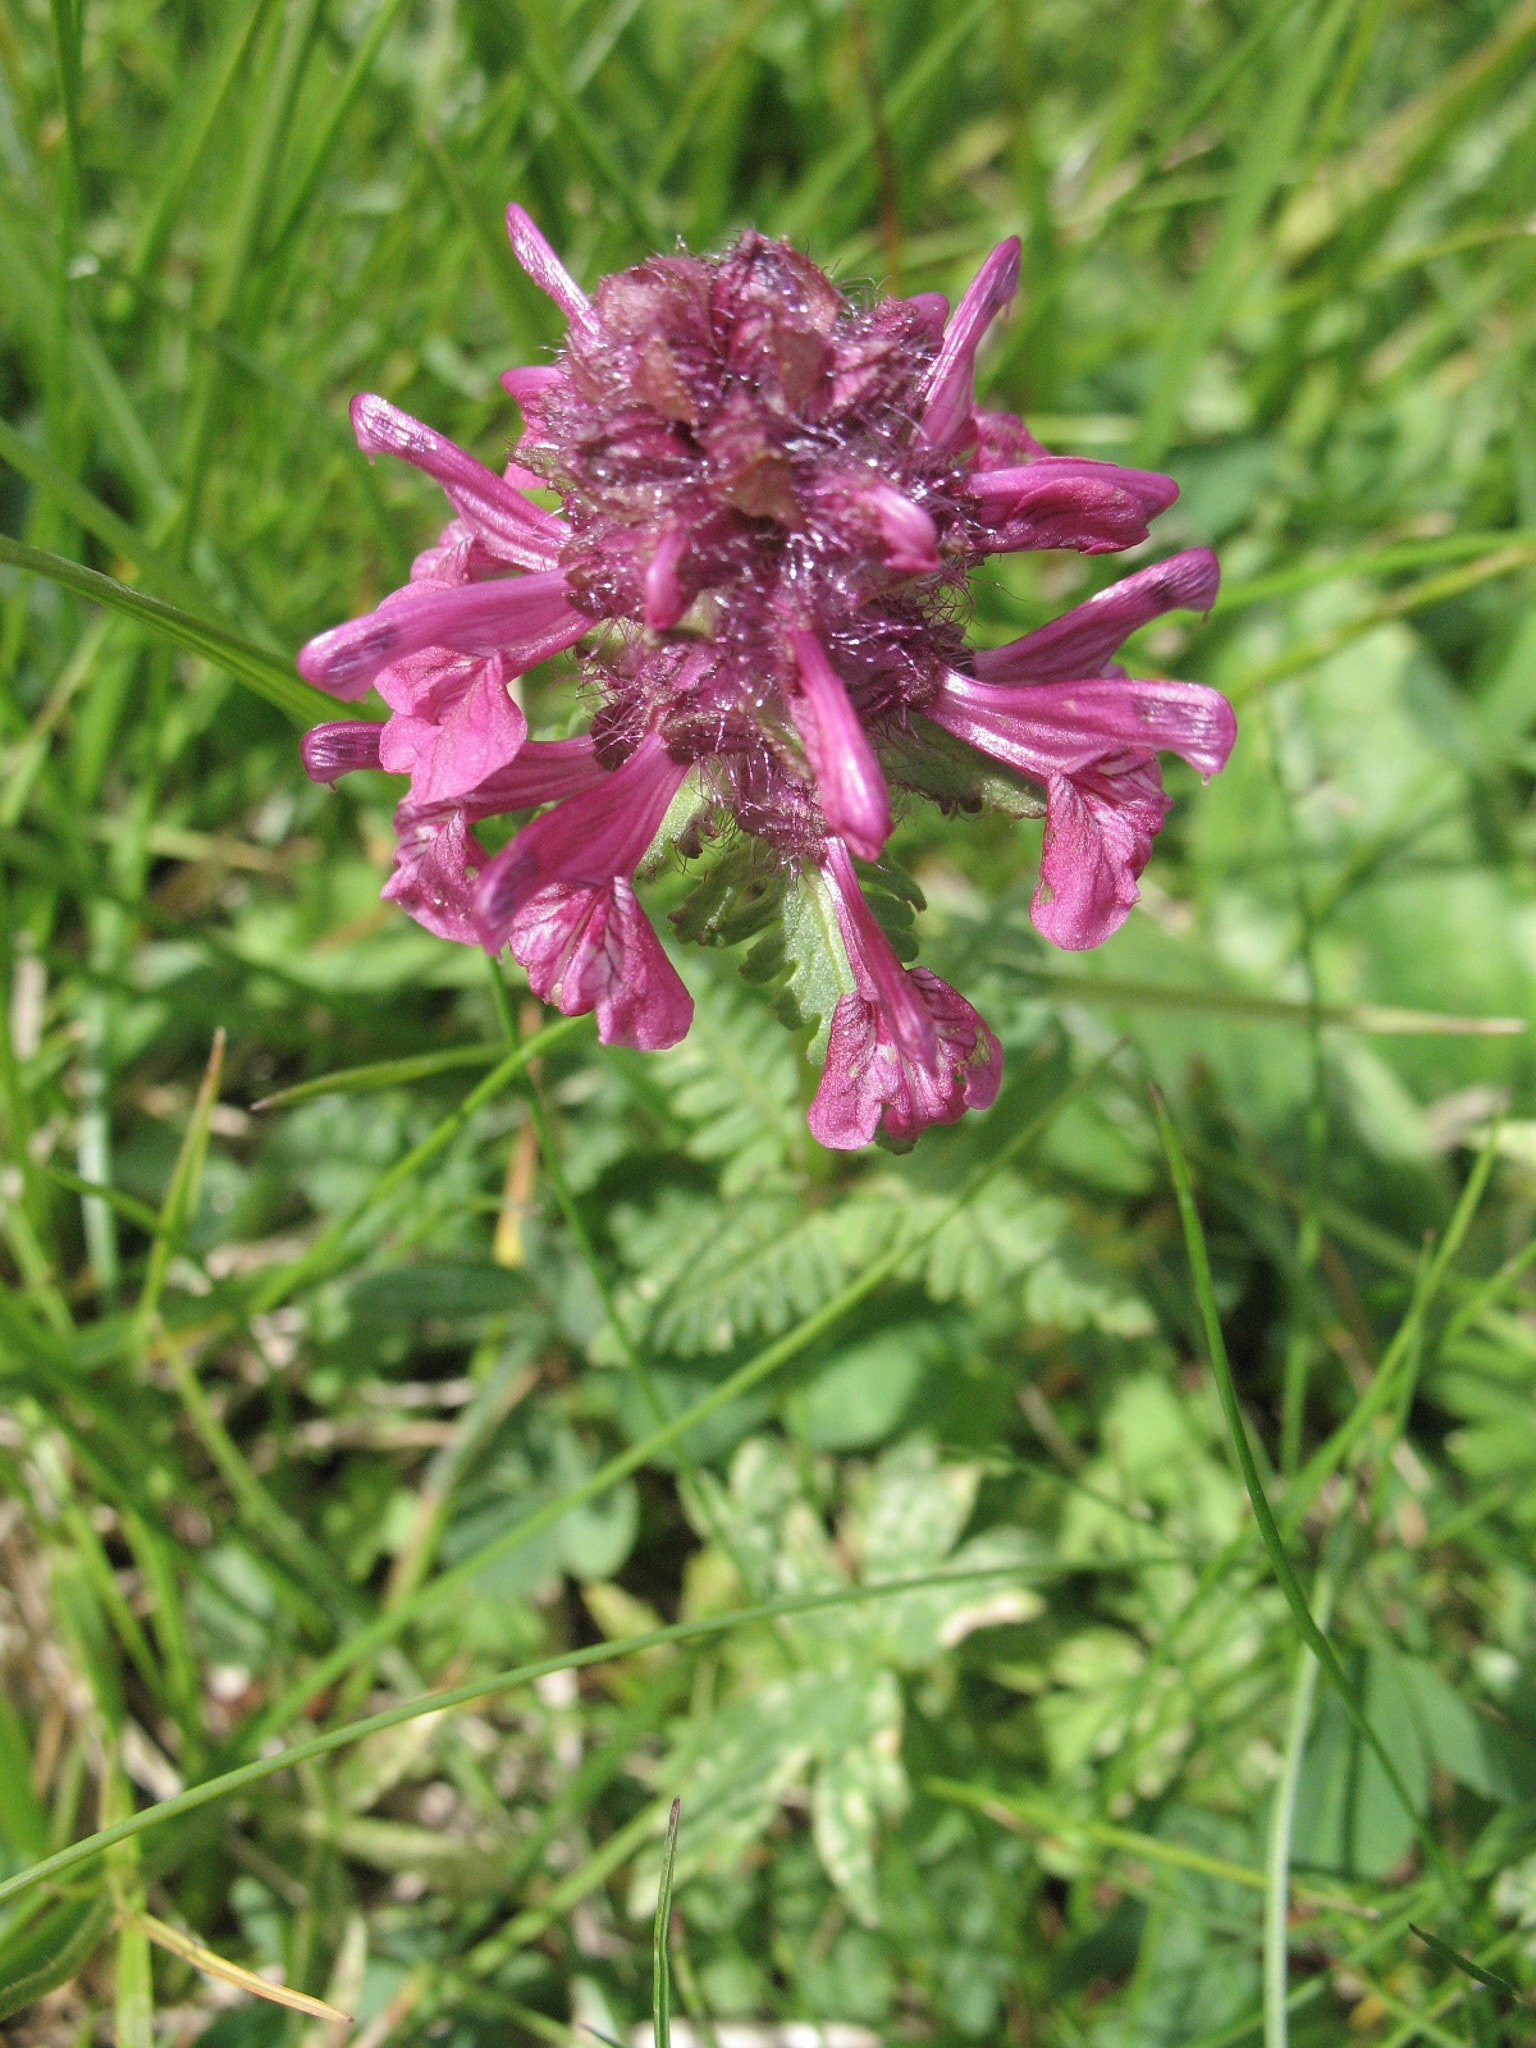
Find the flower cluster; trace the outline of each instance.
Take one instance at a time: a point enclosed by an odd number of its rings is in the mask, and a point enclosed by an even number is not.
[[[790,245],[748,232],[721,257],[657,256],[582,293],[522,209],[508,209],[516,256],[567,317],[567,342],[555,362],[503,375],[525,421],[516,457],[500,476],[377,396],[356,398],[351,418],[363,452],[399,455],[439,481],[456,516],[376,611],[310,640],[297,660],[305,678],[343,700],[379,691],[390,718],[320,725],[305,738],[304,765],[317,781],[374,767],[408,776],[388,896],[435,934],[515,956],[537,994],[570,1015],[594,1010],[603,1042],[660,1049],[687,1033],[692,1004],[631,887],[636,870],[664,847],[748,834],[765,860],[825,893],[847,958],[809,1126],[830,1147],[904,1138],[994,1100],[1002,1071],[998,1042],[965,999],[925,969],[905,969],[862,896],[853,861],[876,862],[892,830],[891,786],[953,800],[956,757],[1002,767],[1043,791],[1046,842],[1032,919],[1060,947],[1096,946],[1124,921],[1167,806],[1156,757],[1167,749],[1208,775],[1222,768],[1235,738],[1230,706],[1201,685],[1129,679],[1111,660],[1126,636],[1173,607],[1210,608],[1218,580],[1214,556],[1194,549],[1135,573],[1042,629],[995,650],[968,649],[960,622],[968,573],[986,555],[1027,549],[1120,550],[1140,542],[1177,487],[1148,472],[1048,454],[1012,415],[977,408],[972,375],[978,344],[1018,287],[1018,241],[997,247],[953,313],[936,293],[856,305]],[[516,679],[545,658],[575,647],[596,708],[583,738],[530,741]],[[493,856],[475,836],[485,819],[536,811]],[[542,486],[560,494],[560,517],[529,497]]]

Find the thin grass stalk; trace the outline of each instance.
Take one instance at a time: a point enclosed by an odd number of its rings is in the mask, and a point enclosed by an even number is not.
[[[1203,1234],[1178,1141],[1160,1094],[1153,1090],[1153,1104],[1173,1182],[1211,1362],[1225,1418],[1253,1510],[1259,1537],[1303,1640],[1318,1659],[1358,1736],[1372,1751],[1411,1825],[1428,1865],[1433,1869],[1451,1903],[1459,1907],[1463,1888],[1407,1788],[1396,1763],[1356,1698],[1332,1644],[1320,1631],[1294,1571],[1259,1474],[1228,1363]]]
[[[1262,1949],[1265,2048],[1288,2048],[1289,1911],[1292,1886],[1290,1867],[1296,1805],[1308,1732],[1310,1727],[1319,1668],[1314,1652],[1303,1644],[1293,1691],[1280,1777],[1275,1787],[1266,1857]],[[1319,1631],[1327,1631],[1332,1609],[1333,1583],[1325,1568],[1314,1583],[1313,1611]]]
[[[252,1760],[131,1815],[0,1880],[0,1905],[87,1863],[117,1845],[292,1768],[296,1768],[422,1716],[440,1714],[526,1686],[557,1671],[576,1671],[625,1659],[665,1645],[700,1641],[776,1619],[925,1590],[939,1584],[1001,1580],[1017,1575],[1022,1568],[1015,1564],[935,1573],[761,1602],[732,1612],[679,1623],[552,1656],[503,1671],[462,1686],[424,1695]],[[1176,1551],[1150,1562],[1184,1563],[1184,1554]],[[1078,1574],[1085,1567],[1076,1564],[1053,1568]]]

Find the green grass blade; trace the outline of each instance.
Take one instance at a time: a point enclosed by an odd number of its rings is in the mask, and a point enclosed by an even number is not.
[[[366,1195],[316,1239],[304,1256],[292,1266],[280,1270],[257,1289],[252,1313],[266,1312],[300,1288],[327,1274],[352,1231],[364,1217],[402,1187],[451,1144],[477,1110],[495,1098],[530,1060],[538,1057],[591,1024],[590,1016],[579,1016],[550,1025],[504,1055],[491,1074],[475,1086],[454,1110],[422,1141],[372,1184]]]
[[[1312,1005],[1303,1001],[1260,996],[1232,989],[1186,988],[1094,974],[1072,974],[1028,963],[1011,963],[1012,974],[1061,1000],[1145,1010],[1194,1011],[1205,1015],[1310,1028],[1315,1024],[1386,1036],[1504,1037],[1525,1033],[1528,1020],[1518,1017],[1475,1017],[1374,1005]]]
[[[304,166],[268,240],[265,252],[269,258],[279,254],[300,226],[320,184],[348,114],[365,89],[382,45],[404,8],[405,0],[380,0],[372,18],[327,106],[325,117],[315,137]]]
[[[235,1767],[96,1832],[0,1881],[0,1905],[86,1864],[117,1845],[271,1777],[427,1715],[443,1714],[531,1684],[555,1672],[584,1670],[636,1656],[665,1645],[698,1642],[774,1620],[923,1591],[938,1585],[1016,1578],[1025,1568],[1014,1564],[935,1572],[777,1599],[567,1651],[480,1678],[455,1688],[426,1694]],[[1053,1563],[1039,1569],[1076,1574],[1086,1567]],[[1152,1563],[1186,1563],[1183,1553],[1172,1552]]]
[[[43,577],[89,601],[107,606],[184,650],[204,658],[285,713],[298,726],[305,728],[336,716],[336,701],[314,689],[272,656],[214,624],[63,557],[0,536],[0,563]]]
[[[159,1226],[159,1214],[147,1205],[105,1183],[85,1180],[65,1169],[48,1162],[42,1169],[48,1178],[59,1186],[79,1196],[103,1201],[137,1228],[153,1236]]]
[[[1529,2005],[1532,2001],[1511,1981],[1488,1970],[1452,1947],[1427,1929],[1410,1923],[1410,1931],[1442,1960],[1483,1986],[1496,1990],[1524,2005]]]
[[[193,109],[173,149],[156,193],[146,212],[128,264],[129,276],[141,279],[157,266],[174,229],[193,179],[207,149],[241,67],[273,1],[250,0],[244,12],[230,18],[223,42],[213,55]]]
[[[158,1307],[168,1263],[196,1212],[208,1142],[210,1120],[216,1103],[223,1063],[225,1036],[222,1026],[216,1031],[210,1055],[156,1223],[147,1269],[136,1313],[138,1321],[146,1330]]]
[[[253,1113],[274,1110],[333,1094],[355,1094],[386,1090],[460,1069],[489,1065],[506,1055],[503,1041],[481,1045],[467,1045],[339,1070],[276,1091],[250,1104]]]
[[[1239,275],[1251,253],[1253,237],[1282,180],[1314,92],[1357,0],[1335,0],[1327,8],[1297,10],[1297,37],[1306,32],[1303,47],[1291,51],[1278,66],[1279,75],[1245,147],[1216,239],[1168,334],[1131,460],[1145,465],[1158,461],[1175,437],[1184,400],[1208,350],[1233,307]]]
[[[654,2048],[670,2048],[670,1971],[668,1950],[674,1865],[680,1816],[681,1800],[675,1797],[671,1806],[664,1847],[653,1936],[653,2024]]]
[[[1280,1773],[1273,1797],[1264,1878],[1262,1954],[1265,2048],[1287,2048],[1290,1902],[1301,1891],[1292,1880],[1291,1863],[1296,1807],[1319,1670],[1317,1659],[1309,1647],[1303,1646],[1293,1692]],[[1326,1632],[1331,1614],[1332,1582],[1320,1573],[1313,1611],[1319,1629]]]
[[[23,1934],[0,1943],[0,2021],[8,2020],[78,1974],[98,1948],[110,1925],[111,1903],[103,1894],[93,1898],[64,1900],[54,1906],[40,1925],[34,1922]]]
[[[1399,1396],[1401,1369],[1413,1361],[1429,1308],[1440,1289],[1476,1213],[1497,1156],[1497,1132],[1495,1128],[1474,1166],[1444,1233],[1431,1258],[1418,1269],[1410,1309],[1381,1358],[1369,1388],[1334,1432],[1312,1455],[1288,1488],[1284,1532],[1289,1540],[1330,1474],[1338,1468],[1378,1414],[1385,1412]]]
[[[772,232],[789,240],[802,240],[814,230],[823,231],[820,219],[836,194],[841,203],[853,175],[869,165],[876,143],[866,112],[861,114],[847,140],[824,157],[776,212]],[[993,0],[971,0],[938,32],[885,96],[884,109],[887,123],[892,131],[938,82],[959,48],[974,34],[993,5]]]
[[[1395,1762],[1362,1708],[1331,1643],[1320,1631],[1293,1568],[1258,1471],[1227,1358],[1203,1232],[1177,1137],[1160,1094],[1153,1090],[1153,1105],[1175,1192],[1210,1359],[1228,1429],[1250,1499],[1260,1540],[1303,1640],[1327,1676],[1360,1740],[1370,1747],[1411,1824],[1426,1859],[1453,1903],[1459,1902],[1460,1885],[1433,1834],[1421,1816]]]
[[[1241,582],[1222,586],[1213,609],[1213,616],[1222,616],[1357,576],[1394,574],[1400,571],[1494,554],[1502,549],[1536,547],[1536,533],[1518,529],[1470,532],[1350,551],[1325,562],[1270,572]]]

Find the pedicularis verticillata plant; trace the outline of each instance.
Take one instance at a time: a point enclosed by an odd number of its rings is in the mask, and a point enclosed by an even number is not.
[[[297,663],[307,679],[345,700],[377,687],[391,717],[318,726],[303,744],[306,769],[318,781],[369,766],[409,775],[388,896],[435,934],[515,956],[536,993],[568,1015],[595,1010],[603,1042],[661,1049],[687,1034],[693,1005],[633,892],[632,877],[667,853],[714,856],[707,906],[681,922],[706,938],[747,931],[769,876],[813,896],[837,959],[823,1074],[808,1115],[814,1137],[840,1149],[916,1133],[994,1101],[1002,1074],[999,1043],[968,1002],[930,971],[905,967],[863,896],[853,862],[877,863],[892,828],[891,785],[953,805],[1044,790],[1045,842],[1032,919],[1063,948],[1094,947],[1122,924],[1167,808],[1156,755],[1170,749],[1208,776],[1227,761],[1236,728],[1226,699],[1199,684],[1131,679],[1110,660],[1128,634],[1173,607],[1210,608],[1219,578],[1213,555],[1193,549],[1134,574],[1041,629],[993,651],[968,649],[961,624],[969,572],[985,555],[1029,549],[1119,550],[1140,542],[1177,487],[1161,475],[1046,453],[1013,415],[977,409],[972,374],[979,341],[1018,287],[1019,242],[998,245],[952,315],[936,293],[857,305],[793,247],[749,232],[719,258],[654,257],[582,294],[521,208],[507,217],[516,256],[568,318],[567,342],[556,362],[503,375],[526,421],[515,460],[500,477],[379,397],[357,397],[351,415],[363,451],[399,454],[440,481],[457,515],[377,610],[309,641]],[[530,742],[514,684],[535,663],[575,646],[595,706],[586,736]],[[492,856],[474,836],[482,820],[548,805]],[[560,493],[562,517],[529,500],[540,486]]]

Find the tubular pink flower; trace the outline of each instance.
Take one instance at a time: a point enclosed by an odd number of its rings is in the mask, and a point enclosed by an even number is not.
[[[300,743],[301,760],[309,780],[333,785],[340,776],[360,770],[380,768],[380,739],[383,728],[379,723],[369,720],[347,720],[320,724],[305,733]]]
[[[977,350],[992,321],[1011,304],[1019,284],[1021,247],[1018,237],[1009,237],[993,250],[962,299],[945,329],[941,349],[922,386],[921,438],[928,446],[947,451],[974,437],[974,369]]]
[[[1151,473],[1046,452],[1017,417],[975,404],[977,350],[1019,286],[1019,242],[995,248],[951,314],[939,294],[856,302],[789,244],[748,231],[720,256],[657,255],[582,292],[521,207],[506,217],[517,260],[567,317],[566,341],[553,361],[503,373],[523,420],[515,458],[501,476],[378,397],[361,396],[352,413],[364,451],[395,453],[439,480],[455,517],[372,614],[321,634],[300,652],[300,672],[341,698],[377,688],[392,713],[381,732],[338,721],[303,742],[308,772],[331,777],[363,764],[409,774],[389,897],[443,936],[515,950],[536,991],[565,1008],[595,1009],[606,1041],[659,1046],[687,1029],[687,999],[630,886],[654,844],[706,859],[745,836],[754,891],[773,879],[832,890],[856,987],[837,1003],[811,1125],[827,1143],[859,1144],[879,1126],[899,1138],[994,1098],[1001,1066],[995,1040],[963,1000],[920,967],[904,972],[860,897],[850,858],[877,858],[892,832],[892,787],[951,804],[956,763],[937,726],[1040,783],[1048,816],[1034,921],[1058,945],[1096,944],[1123,921],[1167,807],[1156,759],[1165,747],[1212,774],[1232,747],[1231,710],[1195,684],[1125,681],[1110,659],[1128,634],[1177,605],[1210,608],[1217,567],[1200,549],[1143,569],[1039,631],[973,656],[962,634],[967,576],[986,556],[1030,547],[1101,552],[1140,543],[1177,486]],[[582,739],[530,743],[512,684],[535,662],[574,647],[593,714]],[[473,835],[480,821],[547,806],[490,859]],[[710,935],[737,928],[728,891]],[[558,519],[528,494],[558,492]],[[668,808],[690,774],[691,802]]]
[[[1177,485],[1167,477],[1092,460],[1043,456],[1023,466],[974,473],[968,485],[989,531],[988,547],[992,553],[1063,548],[1090,554],[1121,550],[1148,538],[1149,521],[1177,499]]]
[[[631,875],[650,845],[687,770],[671,758],[659,734],[651,732],[627,761],[595,788],[564,800],[524,828],[488,865],[477,888],[476,911],[481,941],[492,954],[502,950],[516,915],[536,894],[556,883],[598,885]]]
[[[821,873],[830,888],[856,988],[838,999],[831,1021],[826,1066],[808,1114],[808,1126],[819,1143],[834,1149],[854,1149],[869,1142],[882,1124],[887,1137],[909,1143],[929,1124],[955,1122],[967,1109],[990,1107],[1001,1083],[1002,1055],[998,1041],[971,1006],[941,979],[921,967],[905,971],[862,897],[846,848],[835,838],[828,843]]]
[[[563,521],[529,503],[517,489],[428,427],[377,396],[362,393],[351,401],[350,417],[359,446],[370,458],[382,452],[395,455],[435,477],[459,516],[498,558],[533,571],[556,569],[567,530]]]
[[[1205,549],[1191,549],[1128,576],[1045,626],[1000,648],[976,651],[972,661],[977,677],[990,684],[1039,683],[1090,677],[1104,674],[1109,660],[1132,633],[1171,610],[1185,608],[1208,613],[1216,598],[1220,572],[1215,555]]]
[[[1200,685],[1113,677],[1002,687],[953,673],[946,679],[926,714],[957,737],[1044,785],[1047,799],[1045,854],[1031,917],[1042,934],[1067,949],[1080,950],[1099,944],[1121,925],[1137,897],[1136,883],[1167,810],[1156,761],[1158,751],[1173,751],[1207,777],[1223,768],[1236,738],[1232,708],[1218,692]]]
[[[814,635],[803,631],[788,636],[797,664],[801,690],[789,700],[790,713],[812,769],[821,806],[829,826],[863,859],[877,860],[892,828],[889,798],[877,756],[866,737],[843,684]]]
[[[300,652],[297,667],[307,681],[343,699],[360,698],[381,671],[429,647],[467,654],[501,654],[508,674],[518,673],[577,641],[590,624],[568,605],[569,589],[564,575],[558,571],[454,586],[423,580],[394,593],[372,613],[314,637]]]
[[[522,207],[514,203],[507,207],[506,225],[515,256],[526,274],[564,313],[573,326],[590,327],[595,323],[591,303],[575,283],[531,218]]]
[[[584,735],[556,742],[527,742],[508,765],[496,771],[461,799],[470,816],[477,820],[561,801],[602,786],[609,776],[599,763],[591,740]]]
[[[863,486],[861,497],[885,548],[888,566],[900,575],[931,575],[939,573],[942,566],[937,550],[938,532],[932,518],[910,499],[883,481],[871,480]]]
[[[620,876],[596,885],[557,883],[539,891],[512,919],[507,938],[514,957],[525,967],[533,992],[569,1017],[596,1010],[600,1042],[653,1051],[675,1044],[685,1036],[692,1021],[693,1001],[666,955],[627,878]]]

